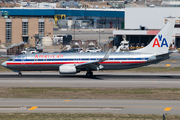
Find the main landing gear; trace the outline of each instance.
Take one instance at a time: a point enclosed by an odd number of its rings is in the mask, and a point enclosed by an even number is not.
[[[93,76],[93,72],[91,71],[87,71],[86,76],[88,77],[92,77]]]
[[[18,76],[21,77],[22,75],[21,71],[20,73],[19,71]]]

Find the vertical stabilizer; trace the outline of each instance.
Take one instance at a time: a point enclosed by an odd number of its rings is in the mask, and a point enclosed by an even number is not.
[[[159,54],[163,54],[168,53],[169,47],[170,44],[174,37],[173,37],[175,21],[176,20],[172,20],[170,21],[166,24],[164,26],[160,31],[147,46],[141,49],[135,50],[131,52],[134,52],[150,53]]]

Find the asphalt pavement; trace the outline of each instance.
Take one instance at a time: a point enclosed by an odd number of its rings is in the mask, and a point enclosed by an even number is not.
[[[100,72],[94,72],[94,76],[92,78],[88,78],[85,76],[86,72],[82,72],[78,74],[70,75],[61,75],[57,72],[22,72],[22,76],[20,78],[17,73],[13,72],[1,72],[0,75],[0,87],[89,87],[93,88],[97,87],[102,88],[180,88],[180,74],[178,73],[157,73],[129,72],[111,72],[106,71],[104,72],[98,71]]]
[[[172,100],[122,100],[102,99],[9,99],[3,98],[1,99],[0,100],[0,113],[108,113],[129,114],[165,114],[176,115],[180,115],[180,101]]]

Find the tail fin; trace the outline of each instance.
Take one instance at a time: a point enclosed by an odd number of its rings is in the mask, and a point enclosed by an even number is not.
[[[160,54],[158,55],[168,53],[169,47],[170,44],[173,39],[173,35],[174,31],[173,33],[174,30],[175,20],[171,20],[173,21],[170,21],[166,24],[164,26],[160,31],[147,46],[141,49],[135,50],[131,52],[135,52],[150,53],[151,53]]]

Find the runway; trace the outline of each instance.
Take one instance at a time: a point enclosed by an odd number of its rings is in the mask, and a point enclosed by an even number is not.
[[[95,87],[104,88],[180,88],[180,74],[178,73],[155,73],[125,72],[120,72],[116,71],[118,72],[94,72],[94,77],[90,78],[85,77],[85,72],[80,73],[75,75],[61,75],[57,72],[41,72],[43,73],[35,72],[22,72],[23,76],[19,77],[17,73],[11,72],[1,72],[0,75],[0,87],[84,87],[97,88]]]
[[[86,77],[84,72],[74,75],[61,75],[57,72],[22,72],[24,76],[18,77],[17,73],[11,72],[0,72],[0,87],[78,87],[101,88],[180,88],[180,77],[179,73],[154,73],[132,72],[110,72],[105,72],[94,72],[94,77],[90,78]],[[0,98],[0,113],[106,113],[129,114],[165,114],[176,115],[174,114],[180,115],[180,101],[174,100],[128,100],[106,99],[18,99],[4,98]]]
[[[71,99],[67,100],[63,99],[7,99],[3,98],[5,99],[0,99],[0,113],[108,113],[129,114],[165,114],[176,115],[174,114],[180,115],[180,101],[164,100],[118,100],[98,99],[92,99],[94,100],[88,99]]]

